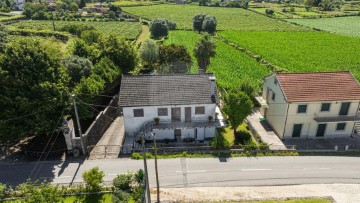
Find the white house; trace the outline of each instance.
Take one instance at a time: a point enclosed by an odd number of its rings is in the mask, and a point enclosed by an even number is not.
[[[316,73],[277,73],[264,78],[263,93],[262,97],[256,97],[261,105],[261,113],[266,119],[270,125],[280,138],[284,139],[291,138],[325,138],[348,137],[356,133],[360,134],[360,85],[350,72],[320,72]]]
[[[121,85],[119,104],[123,111],[125,130],[126,136],[140,136],[141,132],[145,134],[145,139],[149,140],[153,139],[150,132],[154,132],[157,140],[180,141],[203,141],[209,138],[214,138],[216,127],[221,127],[222,122],[218,118],[220,111],[216,112],[218,100],[214,74],[175,74],[173,75],[123,75]]]
[[[14,0],[13,3],[14,8],[17,10],[23,10],[24,5],[25,1],[26,0]]]

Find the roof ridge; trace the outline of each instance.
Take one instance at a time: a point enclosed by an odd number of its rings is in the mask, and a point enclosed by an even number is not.
[[[123,77],[143,77],[160,76],[205,76],[214,75],[214,73],[205,73],[201,74],[185,73],[180,73],[178,74],[152,74],[154,75],[146,74],[140,74],[136,75],[128,74],[122,74]]]
[[[277,75],[282,75],[297,74],[315,74],[330,73],[350,73],[351,75],[351,71],[347,70],[343,70],[345,71],[331,71],[315,72],[284,72],[274,73]]]

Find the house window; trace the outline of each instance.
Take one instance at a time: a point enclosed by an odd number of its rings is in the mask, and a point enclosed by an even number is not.
[[[322,103],[321,108],[321,112],[325,111],[329,111],[330,109],[330,103]]]
[[[276,96],[274,92],[272,94],[272,100],[275,101],[275,96]]]
[[[142,109],[133,109],[134,117],[144,117],[144,110]]]
[[[306,113],[307,109],[307,105],[298,105],[297,113]]]
[[[158,116],[168,116],[168,108],[158,108]]]
[[[346,124],[347,123],[338,123],[336,129],[336,130],[340,131],[341,130],[345,130]]]
[[[205,114],[205,107],[203,106],[199,107],[195,107],[195,114]]]
[[[274,78],[274,84],[277,85],[278,83],[278,82],[277,78]]]

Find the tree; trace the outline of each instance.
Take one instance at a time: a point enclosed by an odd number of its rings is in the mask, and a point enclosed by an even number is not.
[[[160,66],[155,70],[159,73],[188,73],[192,64],[191,56],[190,55],[187,51],[186,47],[185,47],[181,45],[169,44],[171,45],[164,45],[160,47],[159,52],[159,60]]]
[[[62,65],[61,60],[62,55],[60,47],[53,43],[52,46],[32,38],[14,40],[6,45],[5,53],[0,62],[0,84],[7,84],[5,85],[0,85],[0,107],[2,110],[0,112],[0,138],[12,139],[39,134],[49,134],[56,128],[56,124],[62,112],[68,101],[68,85],[69,77],[64,66]],[[26,114],[26,119],[13,119],[18,117],[22,117]]]
[[[79,7],[81,8],[86,7],[86,1],[84,0],[80,0]]]
[[[157,38],[157,39],[168,35],[168,26],[166,20],[167,19],[155,19],[150,22],[150,27],[151,37],[153,38]]]
[[[27,203],[36,203],[55,202],[61,202],[60,189],[59,191],[58,185],[52,185],[51,183],[45,182],[38,184],[38,182],[32,182],[28,181],[28,182],[21,184],[17,187],[16,188],[17,195],[21,196],[26,198],[22,200],[22,202]]]
[[[101,32],[100,32],[96,30],[85,30],[81,32],[80,37],[80,38],[86,42],[86,44],[93,45],[95,43],[97,43],[101,35]]]
[[[202,69],[205,73],[207,68],[210,64],[210,58],[215,56],[216,52],[215,51],[216,45],[215,47],[214,41],[212,41],[209,35],[205,34],[196,45],[196,46],[194,50],[194,54],[196,58],[200,69]]]
[[[82,32],[86,31],[87,30],[95,30],[95,28],[93,26],[77,24],[67,24],[63,26],[58,30],[68,32],[79,37],[81,36]],[[77,3],[73,2],[71,3],[75,3],[75,4]]]
[[[88,45],[81,39],[75,39],[72,48],[72,54],[80,57],[87,58],[92,61],[93,64],[96,64],[101,53],[100,52],[97,48],[98,47]]]
[[[99,167],[95,167],[89,170],[90,171],[85,171],[82,175],[84,181],[87,187],[92,191],[98,191],[101,189],[101,185],[103,181],[103,177],[105,176],[104,172],[99,170]]]
[[[253,104],[250,98],[246,93],[236,90],[231,90],[225,95],[224,100],[224,104],[223,109],[229,120],[234,131],[234,136],[236,133],[236,129],[251,112],[253,105]]]
[[[74,55],[63,60],[64,65],[67,69],[67,71],[71,79],[70,83],[72,88],[76,86],[75,85],[79,83],[82,78],[84,78],[89,77],[91,73],[93,68],[93,64],[92,63],[89,59],[80,57],[75,55]]]
[[[105,85],[107,85],[111,83],[117,79],[121,76],[121,71],[108,57],[104,57],[94,66],[93,73],[100,77],[105,83]]]
[[[199,14],[193,17],[193,29],[194,31],[198,31],[200,33],[203,29],[203,22],[206,16],[205,14]]]
[[[131,43],[124,38],[116,36],[112,34],[105,36],[101,36],[99,39],[98,47],[100,54],[100,58],[104,57],[108,57],[110,60],[114,62],[114,64],[120,68],[122,73],[127,73],[131,71],[136,67],[138,60],[137,53],[134,47]]]
[[[321,0],[321,3],[319,3],[319,8],[320,6],[321,10],[326,11],[330,11],[336,9],[336,8],[339,9],[341,8],[341,1],[339,0]]]
[[[146,68],[148,70],[153,70],[154,68],[154,63],[156,63],[158,61],[159,57],[159,47],[153,40],[149,39],[147,40],[146,40],[142,43],[140,48],[139,51],[140,58],[143,64]]]
[[[4,52],[5,50],[5,48],[6,44],[9,40],[7,36],[7,33],[3,30],[5,30],[5,25],[4,27],[1,23],[0,25],[0,53]]]
[[[11,8],[11,4],[9,0],[6,0],[5,3],[7,8]]]
[[[78,4],[75,2],[71,2],[69,6],[69,10],[72,11],[77,11],[79,8]]]
[[[202,29],[210,34],[214,34],[216,31],[217,22],[215,16],[206,16],[204,20],[202,25]]]
[[[210,4],[211,2],[211,0],[199,0],[199,6],[207,6],[209,2]]]

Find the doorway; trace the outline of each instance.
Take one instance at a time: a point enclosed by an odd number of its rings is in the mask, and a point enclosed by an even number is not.
[[[318,124],[318,129],[317,130],[316,137],[324,137],[326,128],[326,124]]]
[[[303,124],[294,124],[293,128],[293,132],[292,137],[300,137]]]
[[[191,122],[191,107],[185,107],[185,122]]]
[[[175,107],[177,108],[171,108],[171,121],[174,122],[180,122],[181,120],[181,108],[179,107]]]

